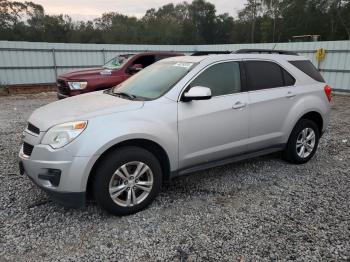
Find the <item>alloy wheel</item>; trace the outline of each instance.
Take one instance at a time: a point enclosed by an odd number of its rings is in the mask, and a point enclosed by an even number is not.
[[[152,189],[153,183],[153,175],[152,171],[149,166],[142,162],[138,161],[133,161],[122,165],[116,170],[111,178],[109,185],[109,193],[111,198],[117,205],[125,207],[129,207],[137,205],[144,201],[150,193]]]
[[[296,151],[298,156],[303,159],[309,157],[312,153],[314,149],[316,142],[316,138],[315,131],[311,128],[306,128],[302,130],[297,137],[296,146]]]

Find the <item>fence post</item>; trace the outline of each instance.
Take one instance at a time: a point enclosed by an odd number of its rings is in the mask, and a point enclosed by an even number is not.
[[[56,61],[55,48],[52,49],[53,62],[55,77],[55,83],[57,80],[57,66]]]
[[[103,66],[106,62],[105,50],[104,48],[100,51],[102,52],[103,62]]]

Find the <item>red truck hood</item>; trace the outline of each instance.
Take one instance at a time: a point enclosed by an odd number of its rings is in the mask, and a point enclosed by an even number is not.
[[[61,75],[57,78],[60,78],[72,80],[85,80],[93,78],[99,77],[101,76],[101,72],[105,72],[107,76],[108,75],[108,71],[112,72],[111,71],[102,67],[98,67],[100,68],[90,68],[82,70],[69,72]]]

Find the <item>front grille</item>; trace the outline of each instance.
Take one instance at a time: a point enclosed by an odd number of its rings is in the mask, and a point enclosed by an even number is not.
[[[28,156],[30,156],[32,153],[34,146],[29,144],[25,142],[23,144],[23,153]]]
[[[39,128],[35,126],[30,123],[28,123],[27,129],[31,132],[36,134],[40,134],[40,129]]]
[[[65,95],[69,95],[69,91],[70,91],[69,87],[67,86],[65,81],[61,79],[57,79],[57,84],[58,92],[61,94]]]

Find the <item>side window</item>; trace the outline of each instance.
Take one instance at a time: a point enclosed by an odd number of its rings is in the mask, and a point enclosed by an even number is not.
[[[256,90],[267,89],[285,86],[284,82],[284,78],[282,72],[281,67],[275,63],[271,62],[263,61],[245,61],[244,63],[246,72],[247,80],[247,84],[248,90],[252,91]]]
[[[217,96],[231,94],[241,92],[241,84],[239,62],[226,62],[224,63],[217,64],[210,67],[203,72],[192,81],[190,85],[191,87],[198,86],[202,86],[210,88],[213,96]]]
[[[154,63],[155,61],[155,56],[153,55],[145,55],[143,56],[142,56],[138,58],[132,63],[133,65],[137,64],[141,64],[143,68],[144,68]]]

